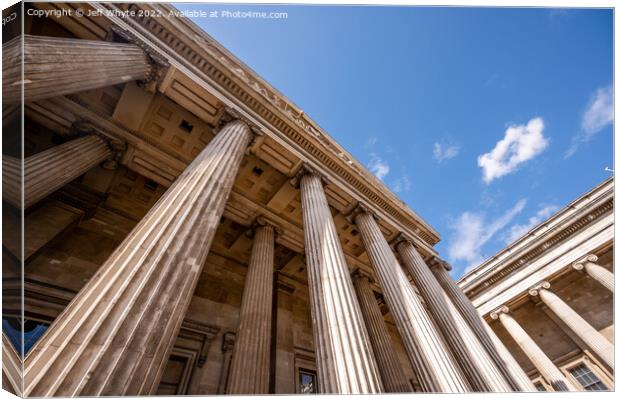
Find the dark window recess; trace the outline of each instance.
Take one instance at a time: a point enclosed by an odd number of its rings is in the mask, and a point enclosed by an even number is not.
[[[187,121],[186,120],[182,120],[179,126],[180,128],[188,133],[191,133],[194,127],[194,126]]]
[[[47,323],[26,319],[23,324],[23,342],[24,354],[26,354],[43,335],[49,326]],[[8,317],[2,319],[2,327],[3,331],[7,336],[13,345],[17,353],[21,355],[22,347],[22,340],[21,336],[22,324],[19,318]]]
[[[144,185],[144,187],[152,191],[155,191],[158,187],[158,183],[155,183],[157,182],[151,180],[147,180]]]
[[[540,382],[535,382],[534,385],[538,392],[539,391],[547,391],[543,384]]]
[[[571,374],[582,386],[585,390],[590,391],[607,391],[608,387],[583,363],[581,363],[576,366],[568,370]]]
[[[256,166],[252,169],[253,174],[255,174],[257,176],[261,176],[264,171],[260,167]]]
[[[311,394],[318,393],[317,388],[316,373],[308,370],[304,370],[300,369],[299,372],[299,378],[300,394]]]

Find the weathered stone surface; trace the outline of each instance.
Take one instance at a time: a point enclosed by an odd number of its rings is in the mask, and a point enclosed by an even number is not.
[[[369,276],[358,269],[353,273],[353,281],[364,319],[369,335],[374,354],[377,362],[384,387],[386,392],[410,392],[411,388],[404,374],[401,366],[395,352],[388,330],[374,294],[370,286]]]
[[[249,128],[244,122],[234,121],[225,126],[213,140],[196,158],[141,221],[55,321],[44,336],[31,351],[25,363],[25,394],[35,396],[64,396],[133,395],[153,393],[156,389],[199,277],[245,149],[252,135]]]
[[[108,42],[45,36],[24,35],[16,38],[3,46],[3,59],[8,61],[3,67],[3,104],[20,103],[22,96],[22,86],[24,102],[28,102],[117,84],[135,80],[148,79],[153,68],[146,53],[135,44]],[[24,74],[22,79],[22,64]],[[21,62],[23,53],[23,65]]]
[[[325,195],[320,177],[307,172],[301,179],[301,193],[304,229],[304,237],[312,315],[319,386],[321,393],[377,393],[383,390],[376,364],[364,324],[359,304],[356,299],[352,282],[330,210]]]
[[[385,296],[386,301],[395,320],[409,357],[417,373],[418,380],[426,392],[466,392],[472,390],[469,386],[427,313],[391,250],[377,223],[369,213],[361,212],[355,216],[355,222],[359,228],[367,252]]]
[[[227,392],[229,394],[269,394],[270,353],[273,292],[274,226],[266,225],[255,228],[254,241],[246,278],[240,313],[240,321],[237,331]]]

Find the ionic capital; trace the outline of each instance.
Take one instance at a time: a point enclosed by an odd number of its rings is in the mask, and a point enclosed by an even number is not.
[[[170,66],[169,62],[163,57],[146,42],[132,33],[116,25],[111,25],[107,34],[107,40],[122,43],[132,43],[139,47],[147,55],[151,68],[149,75],[143,80],[140,83],[145,90],[154,93],[163,79]]]
[[[366,213],[373,217],[376,220],[378,220],[376,213],[370,209],[367,205],[359,201],[351,211],[344,215],[347,221],[352,224],[356,224],[355,220],[358,215]]]
[[[316,176],[320,179],[323,186],[328,185],[328,180],[326,176],[322,173],[312,166],[305,162],[301,164],[301,165],[293,175],[289,181],[289,182],[293,187],[298,188],[300,187],[301,181],[304,176],[309,174]]]
[[[101,165],[101,167],[107,170],[116,170],[121,159],[127,148],[127,146],[125,142],[109,135],[101,131],[93,124],[84,120],[75,120],[72,124],[69,130],[69,135],[76,138],[92,135],[101,138],[111,150],[110,156]]]
[[[598,261],[598,257],[593,254],[589,254],[576,261],[572,264],[572,268],[579,271],[583,270],[585,266],[585,264],[590,263],[595,263]]]
[[[251,120],[245,115],[235,108],[224,105],[222,115],[220,118],[218,126],[215,130],[217,131],[226,124],[234,120],[238,120],[242,121],[248,125],[254,136],[253,141],[265,135],[263,129],[255,122]]]
[[[510,311],[509,307],[505,305],[503,305],[493,311],[489,314],[492,319],[495,320],[499,319],[501,313],[502,314],[508,314]]]
[[[430,258],[430,259],[427,263],[431,269],[435,267],[439,267],[443,268],[447,271],[451,271],[452,267],[448,262],[437,256],[434,256]]]
[[[405,244],[404,243],[413,245],[415,247],[414,241],[407,236],[402,232],[399,232],[399,233],[395,238],[391,240],[389,244],[395,249],[401,244]]]
[[[528,293],[531,296],[538,296],[541,290],[546,289],[544,290],[548,290],[550,287],[550,283],[547,281],[542,281],[529,288]]]
[[[371,283],[374,283],[375,281],[371,274],[364,270],[360,268],[356,268],[351,274],[352,278],[355,279],[365,279]]]
[[[251,226],[250,230],[253,235],[254,230],[260,227],[264,227],[268,226],[273,228],[275,237],[283,234],[283,230],[281,226],[275,222],[267,218],[263,215],[257,215],[254,219]]]

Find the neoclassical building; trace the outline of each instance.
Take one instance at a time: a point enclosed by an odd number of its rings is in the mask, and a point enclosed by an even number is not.
[[[255,394],[281,393],[484,392],[534,391],[537,376],[518,354],[511,354],[503,335],[498,339],[480,315],[479,299],[467,284],[458,287],[434,248],[440,238],[437,232],[354,159],[300,109],[170,5],[141,3],[24,3],[3,11],[3,342],[3,388],[23,396],[81,396]],[[603,353],[614,348],[595,348],[586,355]]]
[[[527,373],[539,391],[568,390],[614,390],[614,331],[613,308],[614,280],[613,267],[614,216],[613,212],[614,180],[610,178],[571,203],[460,279],[459,285],[488,324],[498,347],[504,346]]]

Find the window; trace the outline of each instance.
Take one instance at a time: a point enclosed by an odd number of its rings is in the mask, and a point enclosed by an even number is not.
[[[186,120],[182,120],[179,126],[181,129],[188,133],[191,133],[194,127],[194,126],[187,121]]]
[[[535,382],[534,385],[538,392],[539,391],[547,391],[543,384],[540,382]]]
[[[604,391],[608,390],[608,387],[602,383],[602,381],[583,363],[581,363],[576,366],[568,370],[574,378],[580,383],[585,390],[592,391]]]
[[[312,371],[300,369],[299,372],[299,385],[301,394],[309,394],[318,393],[316,383],[316,374]]]

